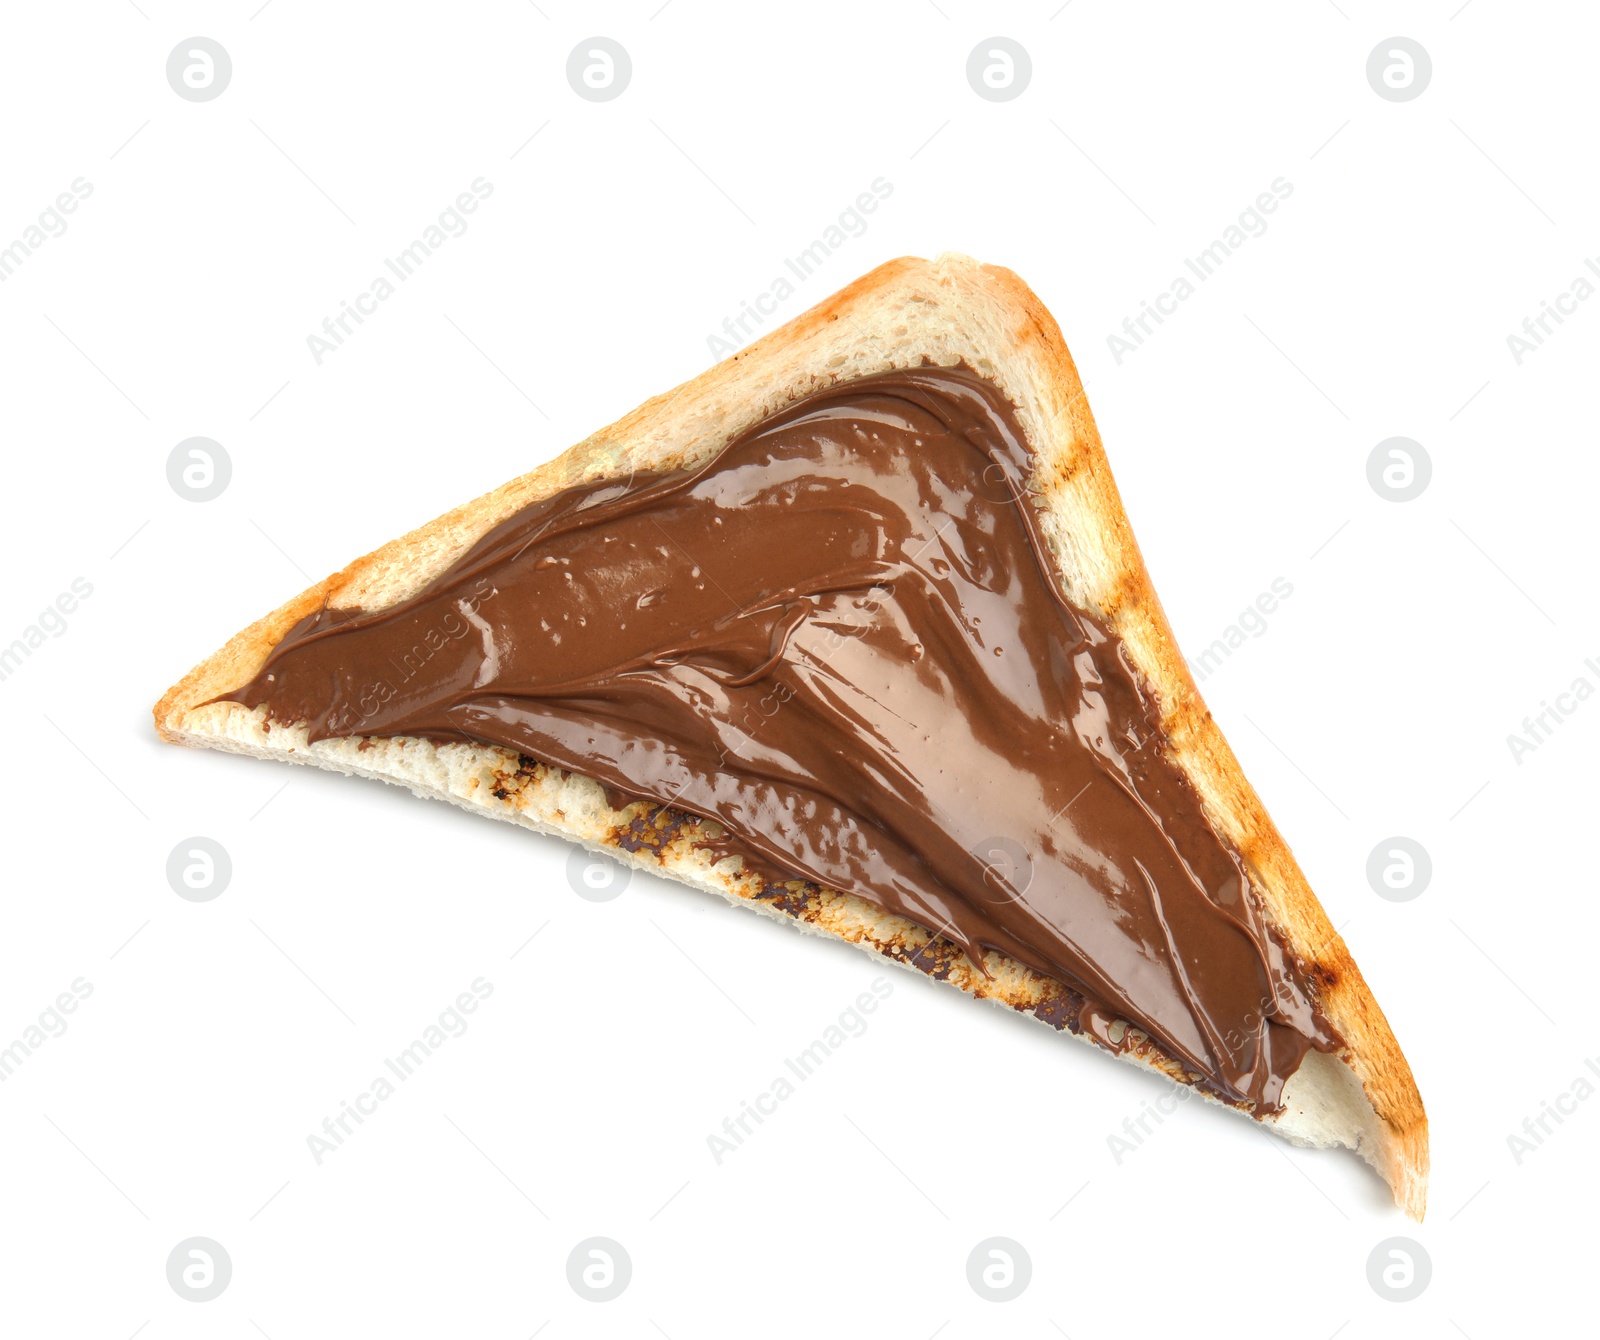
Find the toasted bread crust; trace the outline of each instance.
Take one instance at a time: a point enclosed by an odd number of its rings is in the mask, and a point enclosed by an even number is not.
[[[1427,1119],[1412,1074],[1385,1017],[1203,701],[1170,629],[1131,530],[1070,354],[1054,319],[1024,283],[1008,270],[948,256],[893,260],[698,377],[646,403],[557,458],[351,563],[245,629],[167,692],[155,709],[156,731],[170,742],[269,754],[375,776],[597,846],[742,901],[763,900],[759,882],[709,864],[693,845],[693,820],[677,825],[670,843],[627,845],[642,807],[613,812],[601,800],[587,804],[581,821],[559,805],[541,808],[540,790],[582,779],[539,777],[537,785],[479,787],[483,777],[517,772],[515,755],[479,746],[435,747],[420,741],[363,742],[388,768],[364,766],[337,740],[306,747],[304,732],[266,731],[259,715],[232,704],[201,705],[251,679],[290,626],[323,604],[382,608],[418,591],[496,523],[537,499],[579,481],[699,462],[783,405],[834,381],[921,362],[967,362],[1011,396],[1034,451],[1042,527],[1069,599],[1104,619],[1122,639],[1163,714],[1173,757],[1193,783],[1213,824],[1242,854],[1269,920],[1312,971],[1324,1013],[1348,1044],[1340,1055],[1370,1106],[1376,1148],[1363,1148],[1410,1216],[1423,1217],[1428,1169]],[[1055,1022],[1050,1007],[1061,988],[1000,955],[988,954],[989,979],[966,963],[927,953],[927,932],[849,895],[817,890],[766,907],[920,968],[960,986]],[[1149,1041],[1135,1038],[1125,1054],[1184,1084],[1193,1080]],[[1363,1146],[1360,1134],[1333,1141]]]

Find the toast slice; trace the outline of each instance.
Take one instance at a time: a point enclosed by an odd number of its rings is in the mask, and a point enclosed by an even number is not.
[[[1069,352],[1054,319],[1014,273],[955,255],[892,260],[700,376],[648,402],[552,461],[352,562],[248,627],[169,690],[154,710],[157,731],[165,741],[317,766],[409,787],[415,793],[554,835],[863,948],[1068,1031],[1070,992],[1061,983],[990,949],[980,970],[953,943],[860,897],[796,880],[777,888],[752,873],[692,813],[637,801],[614,809],[600,783],[503,748],[405,737],[309,738],[308,728],[268,720],[266,709],[214,700],[252,680],[293,625],[322,608],[380,611],[416,595],[496,525],[530,504],[568,486],[705,463],[740,433],[825,386],[891,370],[963,363],[995,384],[1013,404],[1032,451],[1040,529],[1065,597],[1113,630],[1160,712],[1171,758],[1194,786],[1209,824],[1240,855],[1269,926],[1310,973],[1320,1010],[1344,1044],[1332,1053],[1310,1050],[1283,1090],[1279,1111],[1261,1113],[1217,1094],[1155,1041],[1132,1029],[1118,1054],[1258,1120],[1295,1144],[1354,1149],[1380,1172],[1406,1214],[1423,1218],[1428,1168],[1427,1121],[1412,1074],[1380,1008],[1203,702],[1170,630],[1133,537]]]

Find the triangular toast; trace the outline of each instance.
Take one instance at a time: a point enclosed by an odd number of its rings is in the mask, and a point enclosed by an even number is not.
[[[357,560],[245,629],[172,688],[154,710],[157,732],[167,741],[301,763],[408,786],[413,792],[564,838],[875,952],[1089,1039],[1067,1015],[1061,983],[991,949],[981,971],[948,939],[860,897],[799,881],[778,888],[748,872],[693,815],[668,805],[628,804],[590,779],[498,746],[397,736],[309,739],[307,729],[219,698],[253,680],[290,629],[322,609],[382,611],[415,596],[496,526],[528,506],[571,486],[709,463],[736,436],[818,389],[897,369],[964,366],[994,384],[1012,404],[1031,451],[1038,527],[1066,599],[1114,631],[1159,713],[1168,755],[1192,785],[1211,830],[1237,853],[1266,922],[1314,984],[1318,1007],[1343,1044],[1332,1051],[1309,1050],[1283,1090],[1279,1111],[1254,1112],[1249,1103],[1226,1102],[1297,1144],[1354,1148],[1385,1177],[1402,1209],[1418,1220],[1424,1211],[1428,1165],[1427,1121],[1410,1069],[1376,1001],[1212,718],[1176,645],[1130,529],[1079,380],[1057,324],[1031,291],[1008,270],[950,255],[889,262],[731,358],[647,403],[551,462]],[[1170,1051],[1137,1030],[1114,1024],[1118,1055],[1224,1101]]]

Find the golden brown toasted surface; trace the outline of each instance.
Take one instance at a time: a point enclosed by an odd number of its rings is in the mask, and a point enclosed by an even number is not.
[[[1012,399],[1035,454],[1035,484],[1043,529],[1068,598],[1109,622],[1162,709],[1174,759],[1194,784],[1212,824],[1244,857],[1269,920],[1313,973],[1324,1012],[1348,1044],[1341,1054],[1370,1106],[1376,1149],[1363,1147],[1409,1215],[1422,1217],[1428,1166],[1427,1120],[1409,1066],[1371,992],[1206,707],[1176,644],[1134,539],[1070,354],[1053,317],[1011,271],[949,256],[891,261],[726,361],[643,405],[554,460],[360,558],[250,626],[168,691],[154,711],[162,739],[307,761],[393,780],[533,826],[629,853],[623,839],[641,816],[588,804],[582,824],[540,787],[523,786],[501,798],[480,781],[506,766],[505,751],[461,745],[444,766],[424,742],[369,741],[359,764],[331,742],[309,747],[236,705],[198,706],[251,679],[291,625],[323,604],[383,608],[418,591],[493,526],[525,505],[573,483],[702,461],[742,430],[824,384],[897,367],[964,361],[996,382]],[[918,967],[936,961],[945,980],[1047,1019],[1062,988],[995,954],[988,957],[992,980],[928,942],[927,933],[845,894],[815,890],[767,899],[771,909]],[[670,842],[663,857],[646,843],[630,857],[741,900],[757,898],[750,881]],[[1287,1116],[1276,1124],[1290,1139],[1364,1146],[1367,1133],[1294,1126]],[[1190,1079],[1152,1044],[1135,1037],[1128,1054],[1183,1083]]]

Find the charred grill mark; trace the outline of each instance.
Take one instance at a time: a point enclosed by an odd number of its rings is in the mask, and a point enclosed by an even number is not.
[[[956,967],[960,964],[968,961],[965,952],[949,941],[937,936],[931,936],[920,945],[914,948],[899,946],[893,956],[912,965],[936,980],[947,981]]]
[[[491,770],[493,783],[491,791],[495,798],[520,808],[519,797],[525,786],[538,781],[551,770],[549,766],[528,755],[518,755],[515,767],[496,768]],[[363,740],[363,748],[367,742]]]
[[[817,884],[797,879],[778,884],[765,884],[759,893],[755,895],[757,899],[792,917],[809,921],[815,921],[822,890]]]
[[[619,825],[613,829],[612,843],[621,849],[635,854],[645,851],[653,853],[660,859],[664,851],[681,836],[687,835],[693,845],[699,822],[688,813],[665,806],[644,807],[625,825]],[[639,809],[637,805],[628,809]]]
[[[1067,1031],[1076,1035],[1082,1032],[1080,1017],[1084,1004],[1082,995],[1060,984],[1050,983],[1041,999],[1031,1009],[1035,1017],[1059,1031]],[[1027,1010],[1024,1002],[1013,1007],[1021,1011]]]

